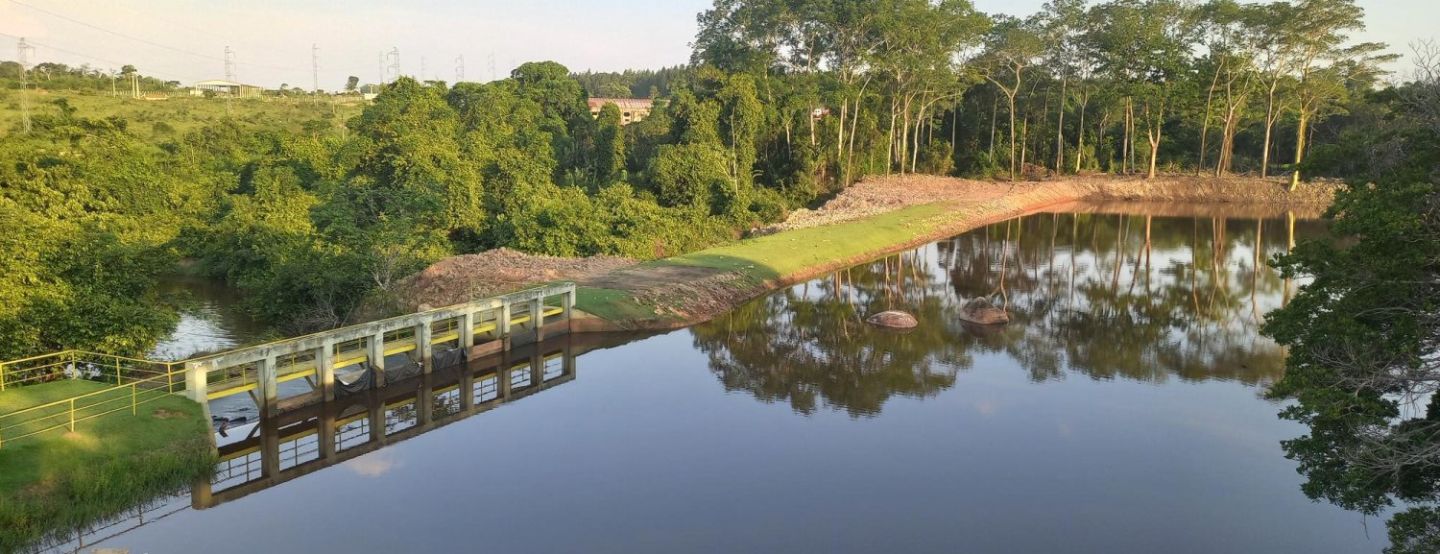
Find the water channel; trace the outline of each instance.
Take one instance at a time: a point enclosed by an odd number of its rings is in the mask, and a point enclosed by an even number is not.
[[[263,423],[255,435],[280,441],[279,468],[230,463],[213,484],[138,508],[129,521],[84,535],[83,544],[142,552],[523,552],[752,551],[1177,552],[1379,552],[1385,545],[1383,522],[1307,499],[1279,441],[1303,434],[1304,427],[1275,417],[1283,404],[1264,398],[1264,387],[1283,374],[1282,349],[1257,333],[1264,313],[1284,303],[1299,287],[1264,264],[1292,240],[1285,219],[1221,208],[1183,215],[1174,207],[1089,207],[1010,220],[812,280],[753,301],[705,325],[645,338],[575,336],[423,379]],[[1003,328],[976,327],[956,317],[963,301],[983,296],[1007,307],[1013,321]],[[922,325],[906,334],[863,324],[863,315],[886,309],[910,310]],[[324,450],[307,426],[335,428],[333,453]],[[1301,221],[1293,227],[1297,240],[1322,232],[1321,223]],[[224,317],[215,328],[190,333],[226,337]]]

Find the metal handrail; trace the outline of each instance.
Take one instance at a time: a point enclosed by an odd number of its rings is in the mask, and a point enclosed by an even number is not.
[[[77,378],[80,369],[114,368],[115,386],[0,414],[0,444],[62,428],[74,431],[77,423],[124,410],[126,405],[93,414],[76,414],[125,400],[123,395],[84,405],[84,400],[130,389],[128,408],[138,414],[138,406],[176,392],[177,374],[182,391],[190,389],[189,371],[208,371],[202,364],[210,365],[239,353],[257,349],[293,349],[326,337],[347,337],[335,346],[355,342],[358,348],[336,352],[334,364],[344,362],[338,355],[342,353],[368,353],[367,337],[350,337],[363,328],[382,328],[422,321],[431,326],[425,329],[432,344],[456,341],[463,327],[460,315],[469,320],[474,315],[469,333],[488,323],[495,328],[484,333],[498,332],[504,314],[513,307],[517,308],[504,323],[513,325],[531,322],[535,315],[546,317],[564,311],[543,305],[547,298],[562,294],[574,295],[574,284],[540,286],[495,297],[385,319],[177,361],[159,361],[73,349],[0,362],[0,391],[68,372],[71,379]],[[320,356],[301,362],[295,359],[305,356],[297,351],[280,354],[289,358],[284,375],[321,370]],[[63,422],[6,438],[6,432],[65,415]],[[395,333],[395,341],[420,340],[415,327],[384,330],[381,335]],[[141,401],[141,394],[158,392],[161,387],[141,389],[143,385],[163,383],[165,392]],[[242,370],[239,376],[218,383],[248,383],[250,370]],[[541,302],[540,310],[531,310],[527,302]],[[201,374],[199,384],[207,390],[205,374]],[[40,373],[15,379],[16,374]],[[441,329],[437,334],[433,326],[438,323]],[[419,347],[412,342],[407,351]],[[158,375],[135,377],[137,373]],[[126,384],[127,372],[133,379]],[[426,316],[440,316],[433,321]]]

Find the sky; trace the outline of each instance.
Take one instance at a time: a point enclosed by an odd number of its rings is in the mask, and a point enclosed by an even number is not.
[[[350,74],[372,83],[381,77],[381,51],[398,50],[400,73],[454,82],[462,70],[466,80],[483,81],[506,76],[511,68],[526,61],[555,60],[574,70],[616,71],[631,68],[652,68],[687,63],[696,27],[696,15],[711,4],[710,0],[413,0],[404,2],[373,0],[224,0],[0,0],[0,59],[15,59],[18,39],[24,36],[35,48],[31,59],[112,69],[131,63],[145,74],[185,83],[225,77],[225,47],[232,50],[234,80],[273,88],[283,83],[304,88],[313,87],[312,59],[317,60],[319,88],[340,89]],[[1440,19],[1440,0],[1357,0],[1366,9],[1368,30],[1358,39],[1388,42],[1396,53],[1408,53],[1408,44],[1440,35],[1433,23]],[[990,13],[1028,14],[1039,8],[1044,0],[974,0],[978,9]],[[1392,69],[1407,71],[1408,63],[1401,60]]]

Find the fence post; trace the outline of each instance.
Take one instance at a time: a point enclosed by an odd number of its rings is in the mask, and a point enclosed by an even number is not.
[[[121,363],[119,357],[112,355],[115,364],[115,368],[117,380],[116,386],[123,385],[123,382],[121,372]]]
[[[4,391],[6,386],[5,383],[5,374],[6,368],[4,363],[0,363],[0,391]]]
[[[138,415],[138,382],[133,382],[130,386],[132,390],[132,415]]]
[[[73,397],[69,399],[69,431],[73,433],[76,429],[75,424],[75,400]]]

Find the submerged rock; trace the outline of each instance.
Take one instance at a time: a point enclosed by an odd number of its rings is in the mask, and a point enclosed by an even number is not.
[[[1009,319],[1008,314],[1004,309],[993,306],[989,301],[983,298],[976,298],[965,303],[962,307],[959,315],[962,320],[972,323],[983,325],[1000,325],[1008,323]]]
[[[908,313],[894,310],[890,310],[874,314],[866,319],[867,323],[882,327],[898,329],[910,329],[917,326],[918,322],[914,316]]]

